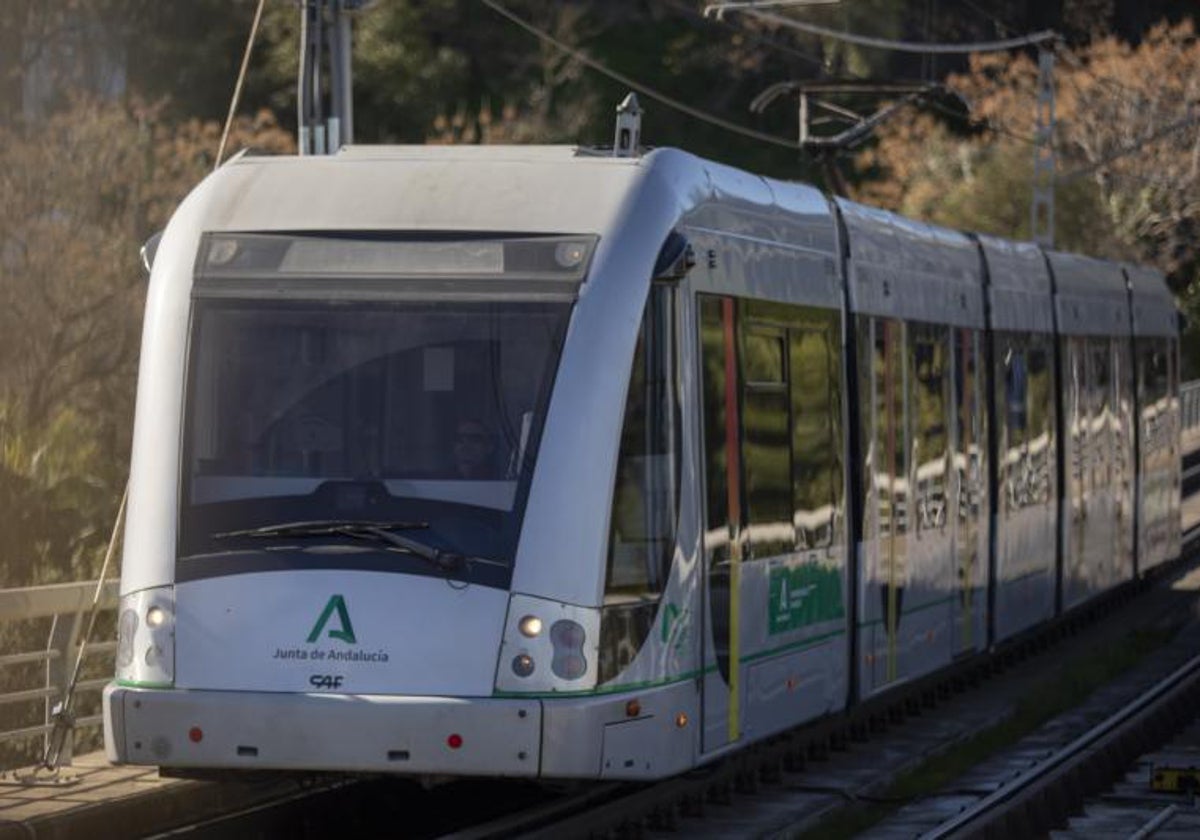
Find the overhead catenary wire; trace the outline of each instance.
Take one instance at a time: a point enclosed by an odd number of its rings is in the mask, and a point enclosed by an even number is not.
[[[722,19],[707,18],[699,11],[680,0],[655,0],[658,4],[672,9],[681,15],[694,20],[697,19],[706,21],[708,25],[717,25],[755,43],[775,50],[824,70],[824,63],[820,59],[785,44],[764,36],[759,33],[750,31]]]
[[[1000,125],[990,120],[973,120],[969,113],[970,107],[967,102],[968,113],[963,114],[946,107],[931,97],[924,97],[919,102],[947,116],[998,135],[1004,136],[1032,146],[1037,141],[1031,136],[1025,135]],[[794,54],[796,51],[771,39],[756,36],[758,41],[768,47]],[[849,77],[868,82],[868,77],[860,72],[849,71]],[[667,5],[679,7],[676,0],[659,0]],[[713,17],[731,28],[735,28],[719,17]],[[1004,26],[1003,21],[993,18],[998,27]],[[753,36],[744,29],[737,29],[748,36]],[[973,5],[969,4],[982,14],[986,14]],[[944,87],[940,88],[953,93],[952,89]],[[821,63],[816,59],[809,59],[817,63]],[[961,95],[955,95],[962,101]]]
[[[829,38],[865,47],[920,54],[963,54],[1005,51],[1027,46],[1034,46],[1058,40],[1060,36],[1051,29],[1023,36],[991,41],[963,43],[959,44],[903,41],[872,37],[826,27],[767,12],[747,8],[730,10],[754,17],[764,22],[795,29],[810,34]]]
[[[747,127],[694,107],[663,93],[611,68],[579,49],[571,46],[515,14],[494,0],[480,0],[483,4],[527,32],[565,53],[594,70],[666,106],[699,120],[744,137],[773,145],[803,152],[803,145],[786,138]]]
[[[247,73],[249,61],[255,41],[265,4],[265,0],[259,0],[247,41],[231,101],[214,164],[214,171],[221,165],[228,137]]]
[[[978,122],[972,120],[968,114],[961,114],[952,111],[939,103],[933,98],[926,96],[919,101],[946,115],[965,122],[971,125],[976,125],[990,132],[1004,136],[1032,145],[1036,143],[1035,139],[998,125],[989,120]],[[765,46],[790,53],[796,55],[796,51],[777,42],[772,39],[756,36],[743,30],[743,34],[754,37]],[[722,15],[709,15],[702,15],[729,26]],[[866,81],[867,77],[860,73],[850,72],[850,77]],[[1011,31],[1011,27],[1004,26],[1003,22],[992,17],[998,28],[1002,27]],[[659,0],[669,5],[678,7],[677,3],[672,0]],[[1000,42],[982,42],[985,46],[1002,43],[1009,43],[1009,40]],[[1053,33],[1048,31],[1042,34],[1047,35],[1047,40],[1052,40]],[[810,61],[820,64],[819,60],[804,56]],[[1041,38],[1036,34],[1026,38]],[[982,14],[987,14],[975,7],[971,6]]]

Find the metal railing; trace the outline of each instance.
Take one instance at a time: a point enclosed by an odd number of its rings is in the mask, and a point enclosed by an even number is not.
[[[52,729],[55,706],[64,699],[97,587],[96,580],[13,589],[0,590],[0,626],[7,629],[24,625],[32,628],[37,620],[50,619],[50,626],[45,646],[38,649],[0,655],[0,685],[7,687],[0,691],[0,722],[12,722],[17,716],[12,709],[38,703],[42,704],[41,723],[13,728],[10,723],[0,724],[0,745],[43,738],[43,752]],[[43,677],[31,683],[10,688],[13,670],[32,663],[43,663]],[[117,644],[113,639],[93,639],[85,649],[85,657],[114,656]],[[101,589],[99,609],[112,611],[118,604],[118,580],[108,580]],[[112,671],[110,666],[105,677],[79,680],[75,692],[81,696],[97,692],[108,682]],[[78,718],[73,724],[76,730],[101,725],[102,715],[95,714]],[[70,763],[72,745],[69,737],[61,756],[62,763]]]
[[[1200,446],[1200,380],[1194,380],[1182,384],[1180,389],[1181,423],[1183,442],[1183,451],[1186,453]]]

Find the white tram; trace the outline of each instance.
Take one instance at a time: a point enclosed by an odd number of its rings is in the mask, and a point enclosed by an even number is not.
[[[1179,554],[1178,326],[1173,300],[1157,273],[940,229],[667,149],[636,158],[610,158],[571,148],[361,147],[323,158],[238,157],[205,180],[173,215],[153,262],[142,350],[122,579],[117,678],[105,691],[106,746],[111,760],[175,770],[279,769],[578,778],[654,778],[678,772],[782,730],[833,713],[1021,632]]]

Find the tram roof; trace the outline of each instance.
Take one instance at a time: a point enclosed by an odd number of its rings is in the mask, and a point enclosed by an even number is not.
[[[1052,282],[1043,251],[1033,242],[1015,242],[987,235],[978,235],[978,239],[986,257],[988,268],[988,289],[993,325],[996,329],[1050,333],[1054,331],[1052,305]]]
[[[982,269],[977,248],[969,237],[958,231],[906,218],[891,212],[837,198],[848,232],[850,293],[855,310],[862,313],[932,322],[942,322],[975,328],[984,326]]]
[[[1126,265],[1126,270],[1131,292],[1134,331],[1136,335],[1175,336],[1179,330],[1179,317],[1175,299],[1160,272],[1147,266]]]
[[[774,181],[673,149],[659,149],[637,158],[617,158],[575,146],[350,146],[328,156],[272,156],[244,154],[228,162],[206,182],[206,202],[199,224],[209,231],[392,230],[537,233],[602,233],[613,228],[632,202],[642,200],[642,184],[675,207],[677,219],[715,204],[760,217],[818,219],[827,222],[828,233],[802,245],[831,253],[835,250],[831,212],[822,194],[810,186]]]
[[[1059,332],[1069,335],[1094,335],[1127,334],[1130,330],[1128,290],[1124,273],[1119,264],[1081,255],[1048,250],[1047,255],[1053,274]]]

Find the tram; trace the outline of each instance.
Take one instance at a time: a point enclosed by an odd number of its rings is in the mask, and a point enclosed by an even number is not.
[[[1174,301],[1157,272],[944,229],[668,149],[622,158],[571,147],[348,147],[329,157],[236,157],[202,182],[175,212],[154,255],[142,345],[122,574],[116,678],[103,693],[108,758],[178,773],[277,770],[644,780],[677,773],[987,651],[1179,555],[1179,326]]]

